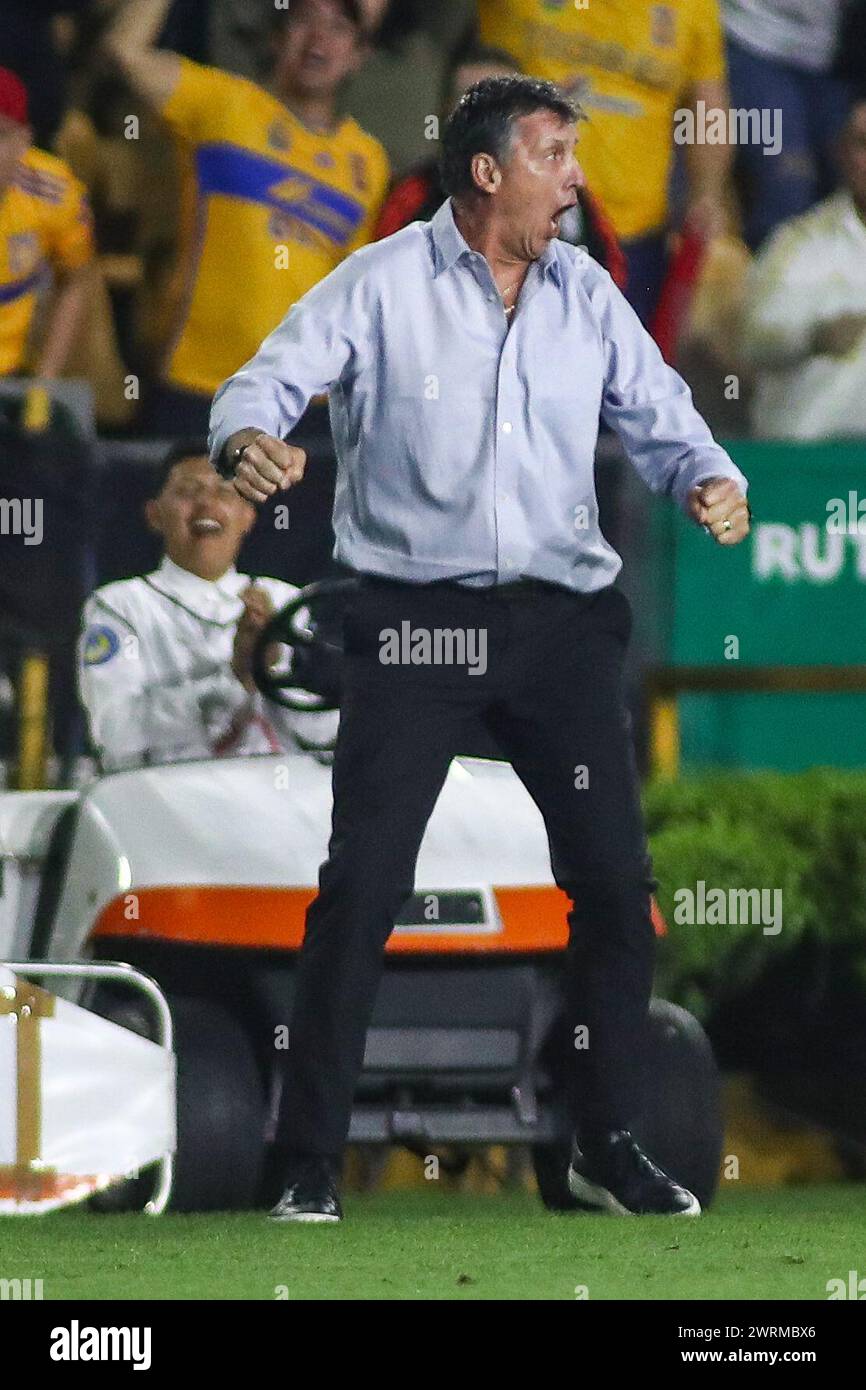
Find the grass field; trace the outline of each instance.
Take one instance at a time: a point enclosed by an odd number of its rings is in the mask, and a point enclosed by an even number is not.
[[[348,1198],[347,1219],[341,1227],[271,1225],[258,1214],[135,1216],[100,1216],[77,1209],[39,1218],[8,1218],[2,1223],[3,1275],[43,1279],[44,1299],[274,1299],[281,1285],[290,1299],[439,1300],[574,1300],[578,1286],[586,1286],[590,1299],[826,1299],[828,1279],[847,1279],[850,1268],[866,1274],[866,1206],[862,1186],[841,1185],[728,1191],[700,1221],[659,1218],[626,1219],[547,1214],[533,1197],[523,1194],[483,1197],[419,1191]]]

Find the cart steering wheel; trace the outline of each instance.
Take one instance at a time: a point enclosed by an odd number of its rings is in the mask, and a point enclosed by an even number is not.
[[[326,609],[336,609],[341,605],[329,601],[347,597],[359,587],[357,578],[318,581],[307,586],[269,620],[257,639],[252,658],[252,672],[257,689],[269,700],[291,710],[303,712],[319,712],[338,708],[340,704],[342,647],[330,631],[326,637],[314,619]],[[290,667],[281,662],[275,665],[268,661],[269,649],[275,646],[292,648]]]

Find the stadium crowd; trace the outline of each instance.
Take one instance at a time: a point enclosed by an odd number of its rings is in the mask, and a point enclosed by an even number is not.
[[[93,385],[100,428],[161,437],[204,430],[211,395],[303,293],[355,248],[435,210],[440,192],[436,171],[438,123],[467,87],[486,74],[519,71],[554,79],[586,113],[578,153],[589,185],[583,209],[562,234],[588,243],[671,354],[687,328],[710,343],[721,367],[735,362],[756,385],[755,431],[811,437],[862,429],[849,411],[864,372],[862,271],[864,111],[863,5],[856,0],[679,0],[661,6],[613,0],[581,6],[521,0],[448,0],[430,7],[411,0],[81,0],[7,0],[1,40],[0,373],[84,377]],[[803,404],[804,389],[825,401],[816,413]],[[839,304],[828,317],[827,279]],[[683,113],[698,120],[689,136]]]
[[[439,126],[469,87],[483,77],[520,73],[552,79],[583,112],[578,154],[587,184],[559,232],[600,261],[694,390],[703,413],[718,432],[811,440],[866,432],[866,5],[856,0],[593,0],[583,5],[552,0],[206,0],[5,0],[0,40],[0,376],[24,385],[14,428],[33,431],[48,419],[44,397],[26,386],[68,378],[89,383],[100,440],[175,442],[184,437],[186,462],[202,457],[212,397],[302,296],[358,247],[434,213],[443,198],[437,163]],[[322,400],[312,402],[302,423],[303,436],[329,454],[327,409]],[[97,583],[141,569],[128,549],[118,564],[97,567]],[[258,600],[243,607],[246,628],[265,622],[271,605]],[[300,582],[329,565],[326,544],[299,575]],[[309,495],[320,521],[328,492]],[[139,500],[160,506],[150,484]],[[0,416],[10,408],[0,388]]]

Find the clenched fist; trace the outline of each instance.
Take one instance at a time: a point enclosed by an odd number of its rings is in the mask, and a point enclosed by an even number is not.
[[[239,596],[244,606],[236,627],[231,664],[232,671],[249,692],[255,691],[252,669],[253,652],[260,633],[273,615],[273,604],[267,592],[258,586],[250,585],[241,592]],[[268,651],[268,664],[273,666],[280,650],[276,647]]]
[[[247,500],[256,503],[263,502],[277,490],[287,490],[303,478],[307,455],[303,449],[288,444],[261,431],[244,430],[227,442],[226,450],[229,455],[232,449],[244,445],[244,451],[233,478],[235,489]]]
[[[720,545],[735,545],[745,538],[750,528],[750,511],[746,500],[734,481],[726,478],[716,478],[707,481],[690,491],[688,502],[688,510],[693,519],[712,535]]]

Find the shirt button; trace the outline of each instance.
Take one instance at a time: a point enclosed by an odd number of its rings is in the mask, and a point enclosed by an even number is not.
[[[508,503],[510,499],[509,495],[506,493],[499,493],[499,501],[502,503]]]
[[[502,425],[502,432],[505,434],[511,434],[513,426],[511,422],[505,421]]]

